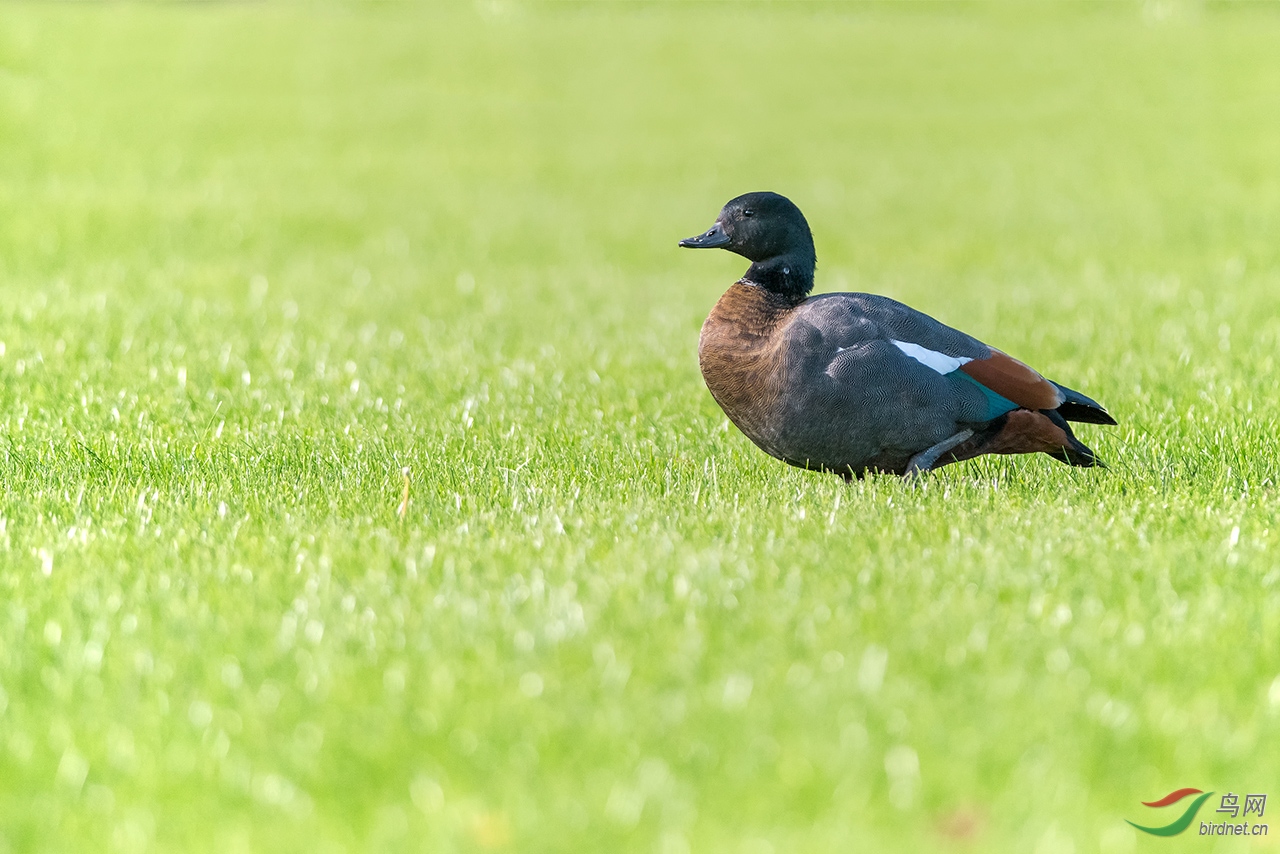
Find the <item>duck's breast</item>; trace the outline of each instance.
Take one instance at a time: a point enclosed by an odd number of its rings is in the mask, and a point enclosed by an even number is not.
[[[704,379],[715,400],[739,429],[767,452],[779,457],[775,442],[778,433],[777,416],[785,407],[788,360],[788,325],[790,305],[759,287],[738,283],[722,296],[703,325],[699,343],[699,362]]]

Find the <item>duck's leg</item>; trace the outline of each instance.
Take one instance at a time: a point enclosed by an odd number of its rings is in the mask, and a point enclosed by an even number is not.
[[[956,434],[913,456],[908,463],[904,476],[909,479],[915,478],[932,469],[942,455],[951,450],[974,435],[973,430],[965,429]]]

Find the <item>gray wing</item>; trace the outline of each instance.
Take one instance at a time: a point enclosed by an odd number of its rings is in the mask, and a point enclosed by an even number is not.
[[[817,296],[808,300],[797,308],[799,318],[821,330],[824,338],[843,348],[866,341],[873,325],[877,337],[911,343],[948,356],[982,360],[991,357],[991,349],[980,341],[946,325],[925,314],[888,297],[859,293],[836,293]]]
[[[963,426],[988,421],[987,401],[979,385],[947,376],[904,352],[893,341],[907,342],[947,356],[978,360],[989,358],[992,350],[981,342],[895,300],[871,294],[826,294],[809,300],[797,308],[796,322],[810,339],[806,348],[814,360],[807,367],[810,377],[821,371],[828,386],[833,416],[839,410],[877,436],[882,446],[920,450],[951,436]]]

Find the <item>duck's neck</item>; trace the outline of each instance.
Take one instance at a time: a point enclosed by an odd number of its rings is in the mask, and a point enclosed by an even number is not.
[[[816,259],[813,251],[803,252],[798,251],[754,262],[743,277],[745,281],[759,285],[796,303],[804,299],[813,288]]]

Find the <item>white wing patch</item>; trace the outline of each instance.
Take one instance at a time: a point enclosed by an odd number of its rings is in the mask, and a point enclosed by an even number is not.
[[[917,344],[890,339],[891,343],[908,356],[940,374],[948,374],[958,369],[963,365],[974,360],[964,357],[954,357],[935,351],[926,348]]]

